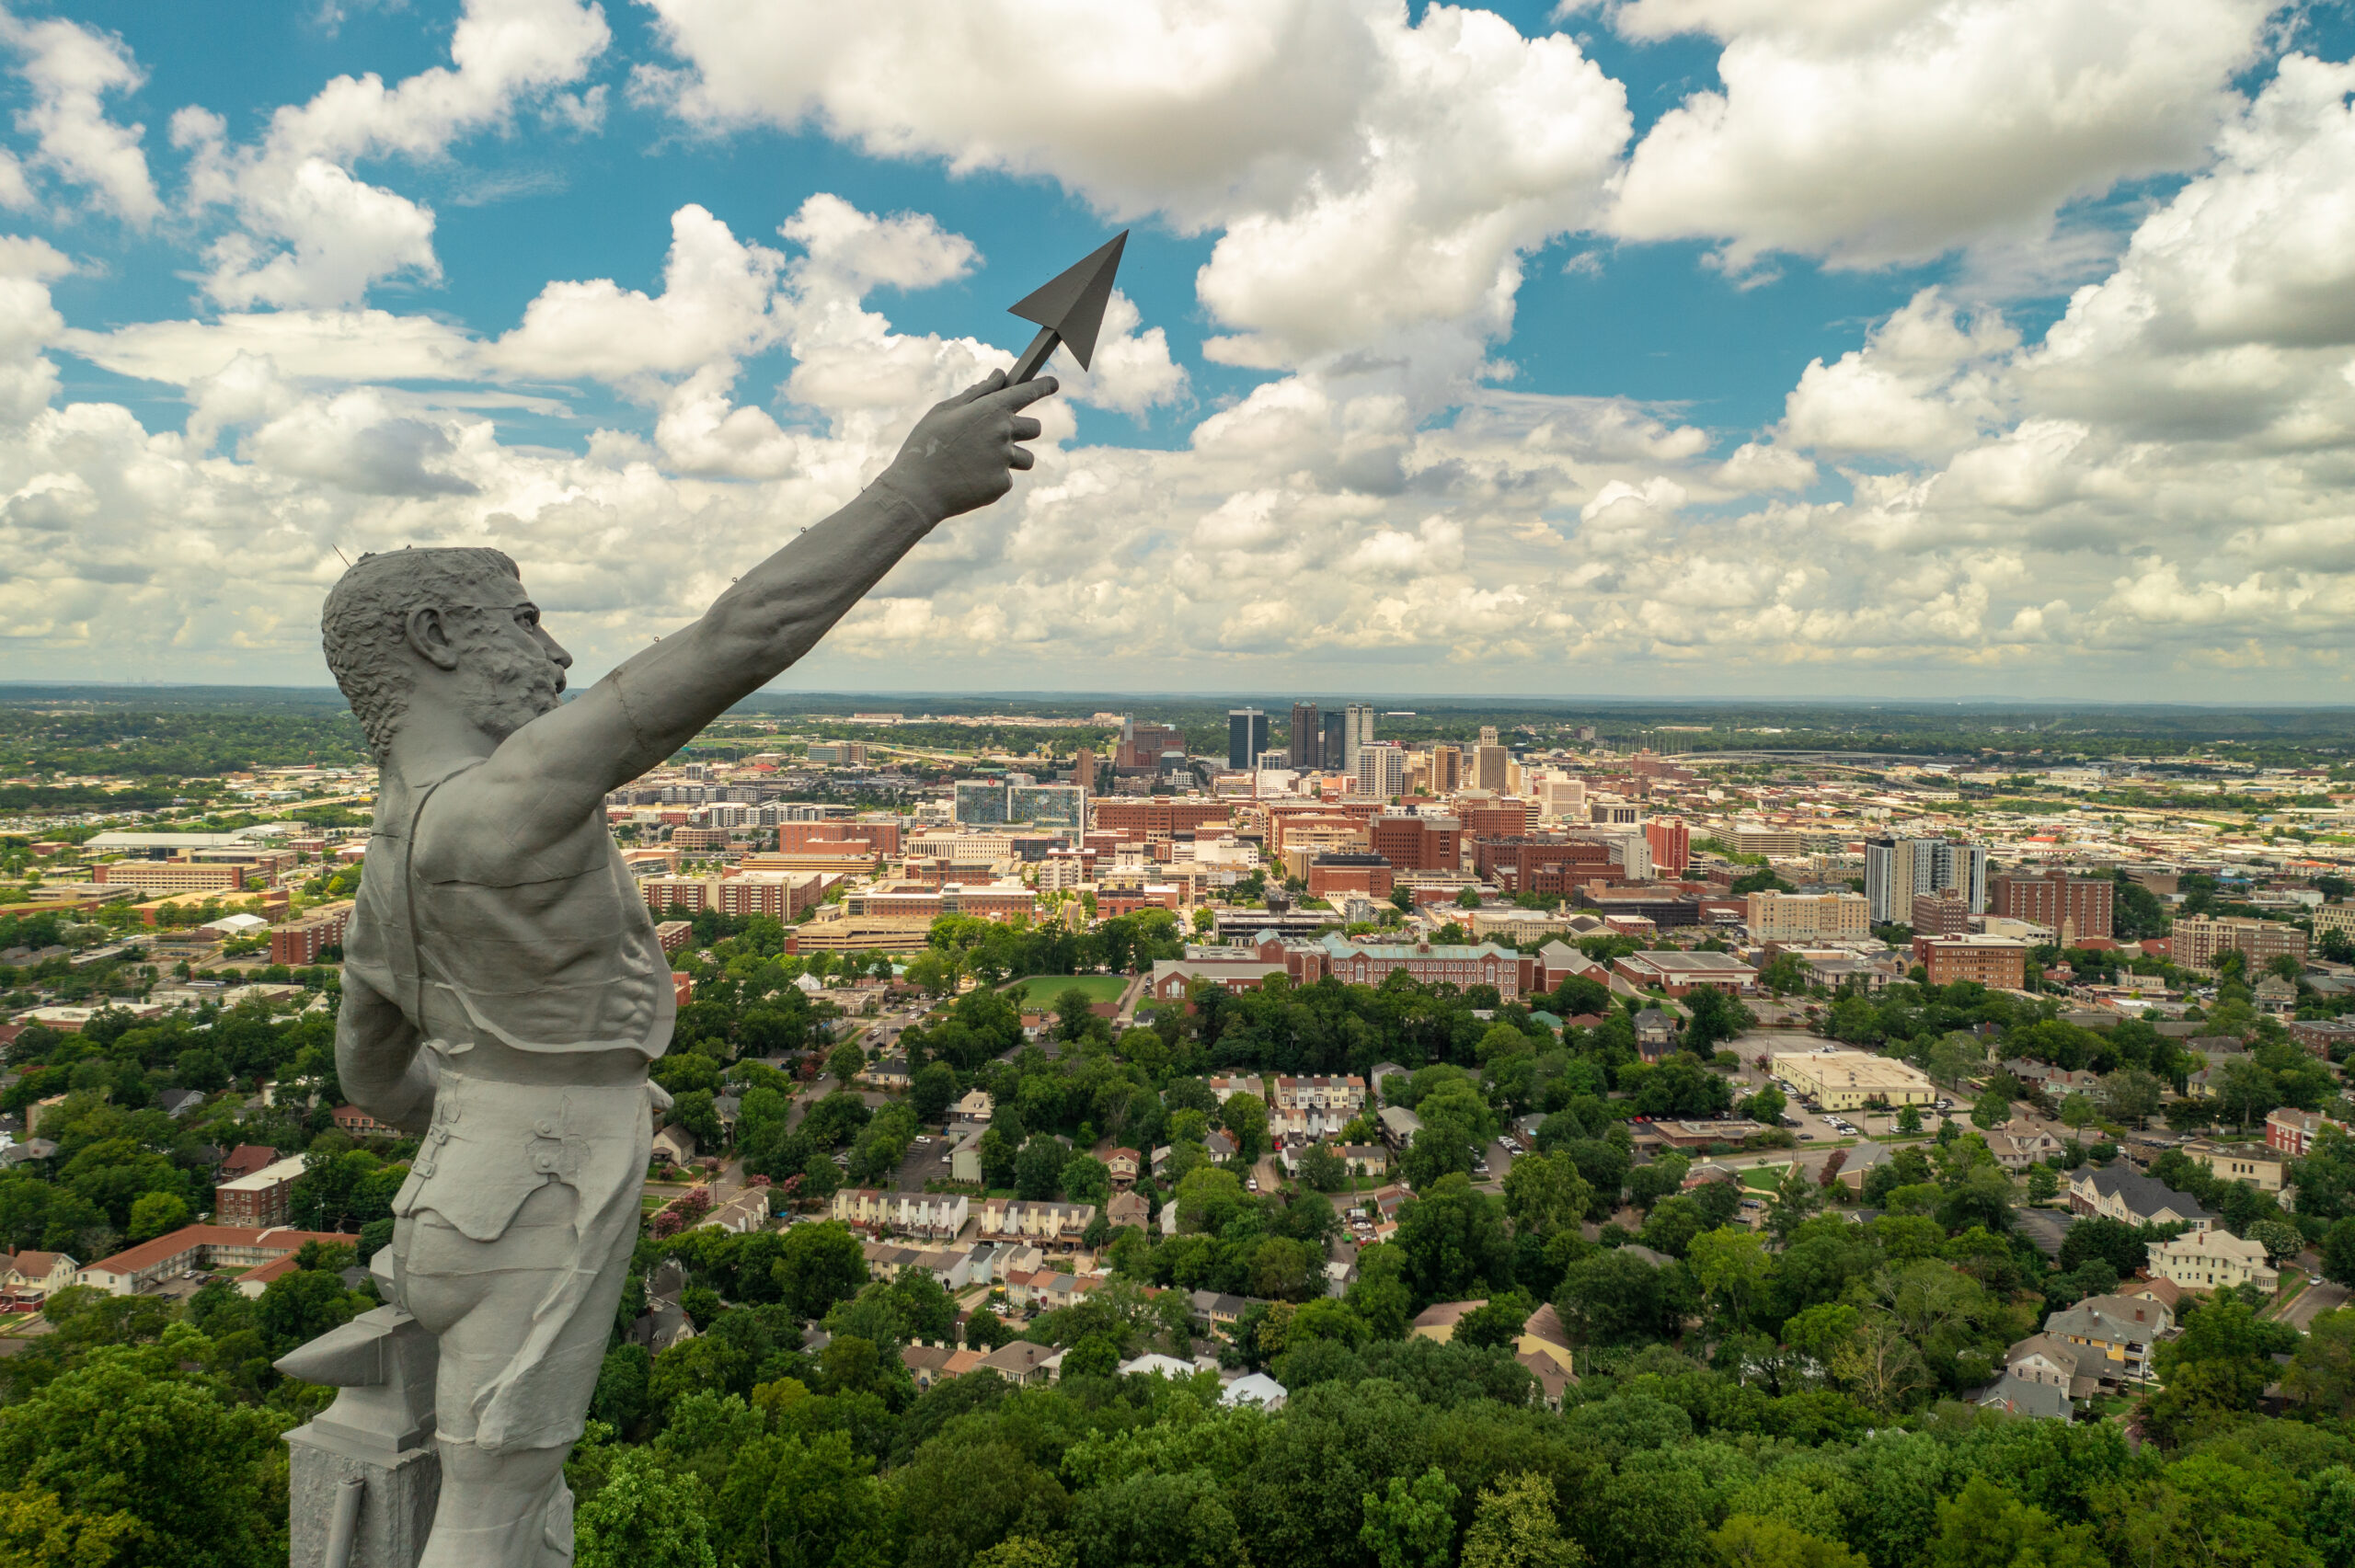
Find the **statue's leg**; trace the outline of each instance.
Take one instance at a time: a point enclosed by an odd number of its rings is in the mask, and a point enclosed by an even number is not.
[[[487,1448],[476,1440],[482,1397],[494,1379],[508,1379],[550,1294],[582,1263],[574,1229],[575,1194],[553,1182],[536,1190],[497,1242],[471,1242],[429,1210],[408,1221],[402,1287],[408,1309],[440,1342],[436,1417],[442,1481],[435,1523],[419,1568],[554,1568],[571,1558],[570,1497],[561,1470],[592,1397],[628,1260],[626,1245],[604,1261],[597,1280],[539,1358],[555,1376],[534,1379],[537,1397],[563,1408],[535,1411],[533,1426],[566,1434],[553,1446]]]

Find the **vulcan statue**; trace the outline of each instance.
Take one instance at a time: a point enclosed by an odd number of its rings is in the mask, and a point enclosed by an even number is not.
[[[1009,384],[1001,372],[925,414],[896,459],[857,498],[742,575],[695,624],[649,646],[569,704],[560,703],[570,658],[547,631],[511,560],[491,548],[413,549],[364,556],[334,586],[322,614],[326,657],[382,768],[373,835],[348,940],[336,1058],[343,1091],[365,1112],[424,1139],[393,1208],[392,1303],[439,1340],[431,1427],[441,1458],[439,1503],[421,1561],[426,1568],[557,1568],[572,1559],[571,1500],[562,1465],[582,1427],[637,1237],[654,1106],[668,1103],[647,1071],[670,1044],[675,1011],[668,962],[604,820],[604,795],[668,758],[715,717],[795,663],[936,524],[1005,495],[1041,426],[1020,410],[1057,388],[1048,378]]]

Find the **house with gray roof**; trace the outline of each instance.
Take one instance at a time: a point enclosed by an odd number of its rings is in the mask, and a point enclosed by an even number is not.
[[[2105,1166],[2081,1168],[2070,1176],[2069,1197],[2071,1211],[2081,1216],[2102,1216],[2131,1225],[2180,1225],[2197,1235],[2217,1222],[2217,1217],[2191,1195],[2177,1191],[2120,1160]]]
[[[2076,1376],[2089,1376],[2103,1383],[2140,1382],[2149,1377],[2153,1346],[2174,1331],[2174,1311],[2164,1304],[2148,1297],[2096,1295],[2048,1319],[2043,1335],[2078,1351]]]

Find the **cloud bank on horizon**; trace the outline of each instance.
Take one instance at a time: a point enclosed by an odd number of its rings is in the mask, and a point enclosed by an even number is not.
[[[1094,369],[1047,406],[1039,466],[1005,504],[943,527],[787,682],[846,689],[1082,688],[2065,695],[2130,700],[2348,700],[2355,543],[2355,65],[2303,8],[2230,0],[1571,0],[1546,16],[1361,0],[878,0],[853,7],[736,0],[471,0],[449,11],[290,5],[301,60],[397,47],[257,109],[231,58],[192,75],[174,40],[18,6],[0,13],[0,677],[319,681],[316,609],[346,556],[412,544],[490,543],[509,551],[591,674],[695,612],[746,564],[856,493],[923,406],[1012,358],[1029,330],[999,311],[1049,272],[1008,236],[1053,217],[1074,233],[1125,223],[1189,293],[1151,320],[1124,278]],[[1666,396],[1635,358],[1581,365],[1574,391],[1528,372],[1592,280],[1642,279],[1648,310],[1813,318],[1754,388],[1695,358]],[[824,182],[749,193],[735,159],[799,156]],[[581,172],[602,157],[649,170],[627,201]],[[604,268],[567,267],[566,226],[595,227]],[[1750,396],[1769,417],[1709,418]]]

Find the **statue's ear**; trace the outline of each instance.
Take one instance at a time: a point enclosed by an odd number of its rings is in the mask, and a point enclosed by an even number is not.
[[[455,670],[457,655],[441,610],[432,606],[421,606],[409,612],[405,624],[406,641],[417,654],[438,668],[446,670]]]

